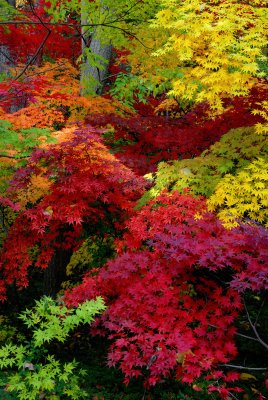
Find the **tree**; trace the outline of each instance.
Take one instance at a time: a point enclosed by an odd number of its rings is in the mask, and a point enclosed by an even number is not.
[[[213,110],[222,111],[224,107],[223,100],[227,97],[248,95],[250,88],[266,73],[262,71],[261,62],[268,59],[264,53],[266,47],[268,31],[267,2],[262,0],[255,0],[243,2],[236,0],[213,1],[187,0],[163,0],[160,5],[160,9],[146,31],[142,30],[144,44],[151,48],[151,52],[141,46],[136,42],[132,43],[129,59],[134,74],[138,74],[141,79],[145,80],[155,93],[161,93],[166,91],[181,104],[192,104],[208,102]]]
[[[147,24],[149,19],[153,17],[157,8],[157,0],[150,1],[120,0],[116,2],[109,0],[81,1],[81,3],[74,2],[58,2],[53,0],[51,10],[55,21],[65,21],[70,13],[81,23],[82,55],[81,84],[82,83],[81,94],[101,92],[106,76],[108,66],[112,52],[112,47],[128,47],[129,41],[137,39],[142,43],[139,33],[143,26]]]

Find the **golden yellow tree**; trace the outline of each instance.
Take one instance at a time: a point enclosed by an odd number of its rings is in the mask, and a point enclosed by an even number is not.
[[[151,32],[144,35],[145,44],[152,48],[150,53],[147,48],[138,47],[137,43],[133,43],[135,50],[130,57],[133,73],[139,73],[141,77],[151,83],[155,91],[168,90],[169,95],[182,102],[200,103],[205,101],[209,103],[212,109],[219,111],[223,109],[223,98],[228,97],[247,95],[250,89],[264,74],[260,66],[263,60],[267,59],[264,50],[267,45],[268,23],[268,0],[250,0],[246,2],[235,0],[162,0],[162,8],[151,23]]]

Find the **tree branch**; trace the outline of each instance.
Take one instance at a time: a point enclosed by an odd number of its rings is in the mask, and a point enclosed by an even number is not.
[[[12,156],[0,153],[0,158],[6,158],[19,160],[17,159],[25,159],[30,157],[28,156],[19,156],[21,157]]]
[[[248,320],[253,331],[259,343],[262,344],[268,351],[268,344],[262,340],[256,328],[256,324],[259,317],[259,313],[254,324],[253,323],[250,317],[245,301],[244,300],[244,305]]]
[[[39,21],[42,26],[47,30],[47,34],[46,35],[36,50],[34,54],[30,60],[26,64],[22,70],[14,79],[14,80],[18,80],[25,72],[29,67],[29,66],[33,64],[37,58],[39,54],[43,48],[51,33],[51,31],[45,24],[36,12],[33,5],[32,0],[28,0],[31,10],[33,14]]]
[[[247,367],[238,365],[228,364],[221,364],[220,366],[226,367],[239,369],[242,370],[259,371],[267,371],[268,369],[268,368],[261,368],[255,367],[257,368],[253,367]]]

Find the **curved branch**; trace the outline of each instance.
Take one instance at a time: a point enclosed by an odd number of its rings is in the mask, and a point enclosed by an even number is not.
[[[260,313],[260,311],[257,318],[254,324],[253,323],[251,319],[246,305],[244,300],[244,305],[248,320],[253,331],[259,343],[262,344],[268,351],[268,344],[262,340],[256,328],[256,324]]]
[[[34,54],[31,59],[27,63],[22,70],[14,79],[14,80],[18,80],[26,71],[29,67],[29,66],[33,64],[37,58],[39,54],[43,48],[51,33],[51,31],[42,20],[36,12],[33,5],[32,0],[28,0],[31,10],[33,14],[39,21],[42,26],[47,30],[47,34],[46,35],[36,50]]]

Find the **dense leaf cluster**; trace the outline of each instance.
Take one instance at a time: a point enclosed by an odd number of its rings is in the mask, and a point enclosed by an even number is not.
[[[132,377],[143,375],[149,385],[153,385],[164,377],[174,374],[185,382],[191,382],[205,373],[217,370],[212,376],[220,378],[225,374],[218,370],[217,363],[225,363],[237,355],[237,349],[234,341],[236,332],[235,321],[241,308],[241,293],[247,289],[262,290],[268,287],[267,250],[268,238],[266,230],[256,227],[242,226],[238,229],[229,231],[224,228],[214,215],[206,212],[205,200],[175,193],[171,195],[163,194],[146,206],[127,224],[129,230],[118,244],[119,255],[95,276],[86,276],[81,284],[66,295],[66,301],[70,304],[76,305],[101,293],[105,297],[108,309],[98,321],[97,332],[108,331],[112,343],[109,355],[109,365],[119,365],[126,377],[126,383]]]

